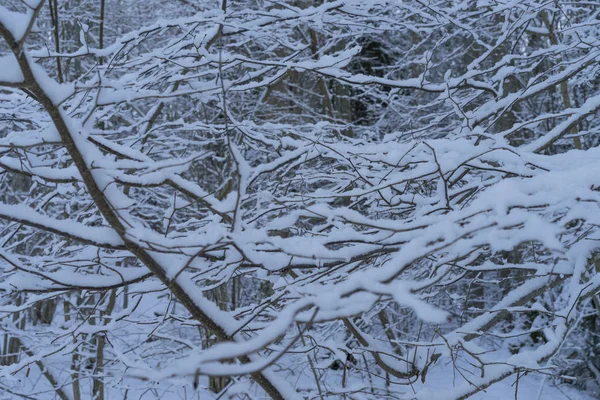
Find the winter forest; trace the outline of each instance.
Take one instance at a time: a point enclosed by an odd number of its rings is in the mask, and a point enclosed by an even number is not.
[[[195,400],[241,399],[308,400],[463,400],[588,400],[600,397],[600,2],[579,0],[0,0],[0,400]]]

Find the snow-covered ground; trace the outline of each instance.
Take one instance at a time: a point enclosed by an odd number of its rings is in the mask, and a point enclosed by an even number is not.
[[[518,388],[516,384],[516,376],[512,376],[491,386],[484,391],[470,397],[471,400],[507,400],[511,399],[522,400],[594,400],[599,398],[597,397],[575,389],[571,385],[565,384],[555,384],[551,377],[544,377],[538,374],[531,374],[519,378]],[[430,397],[426,400],[437,400],[446,399],[448,393],[453,386],[454,375],[451,368],[445,369],[433,370],[428,377],[429,385],[431,388]],[[455,381],[461,381],[459,375]]]

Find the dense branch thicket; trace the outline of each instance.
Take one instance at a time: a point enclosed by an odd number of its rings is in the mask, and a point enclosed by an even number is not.
[[[15,398],[60,399],[166,398],[381,399],[465,399],[508,377],[536,373],[598,392],[600,381],[598,314],[600,307],[599,213],[600,5],[593,1],[300,1],[224,0],[218,1],[0,0],[0,390]],[[444,368],[455,372],[453,387],[440,389],[427,375]]]

